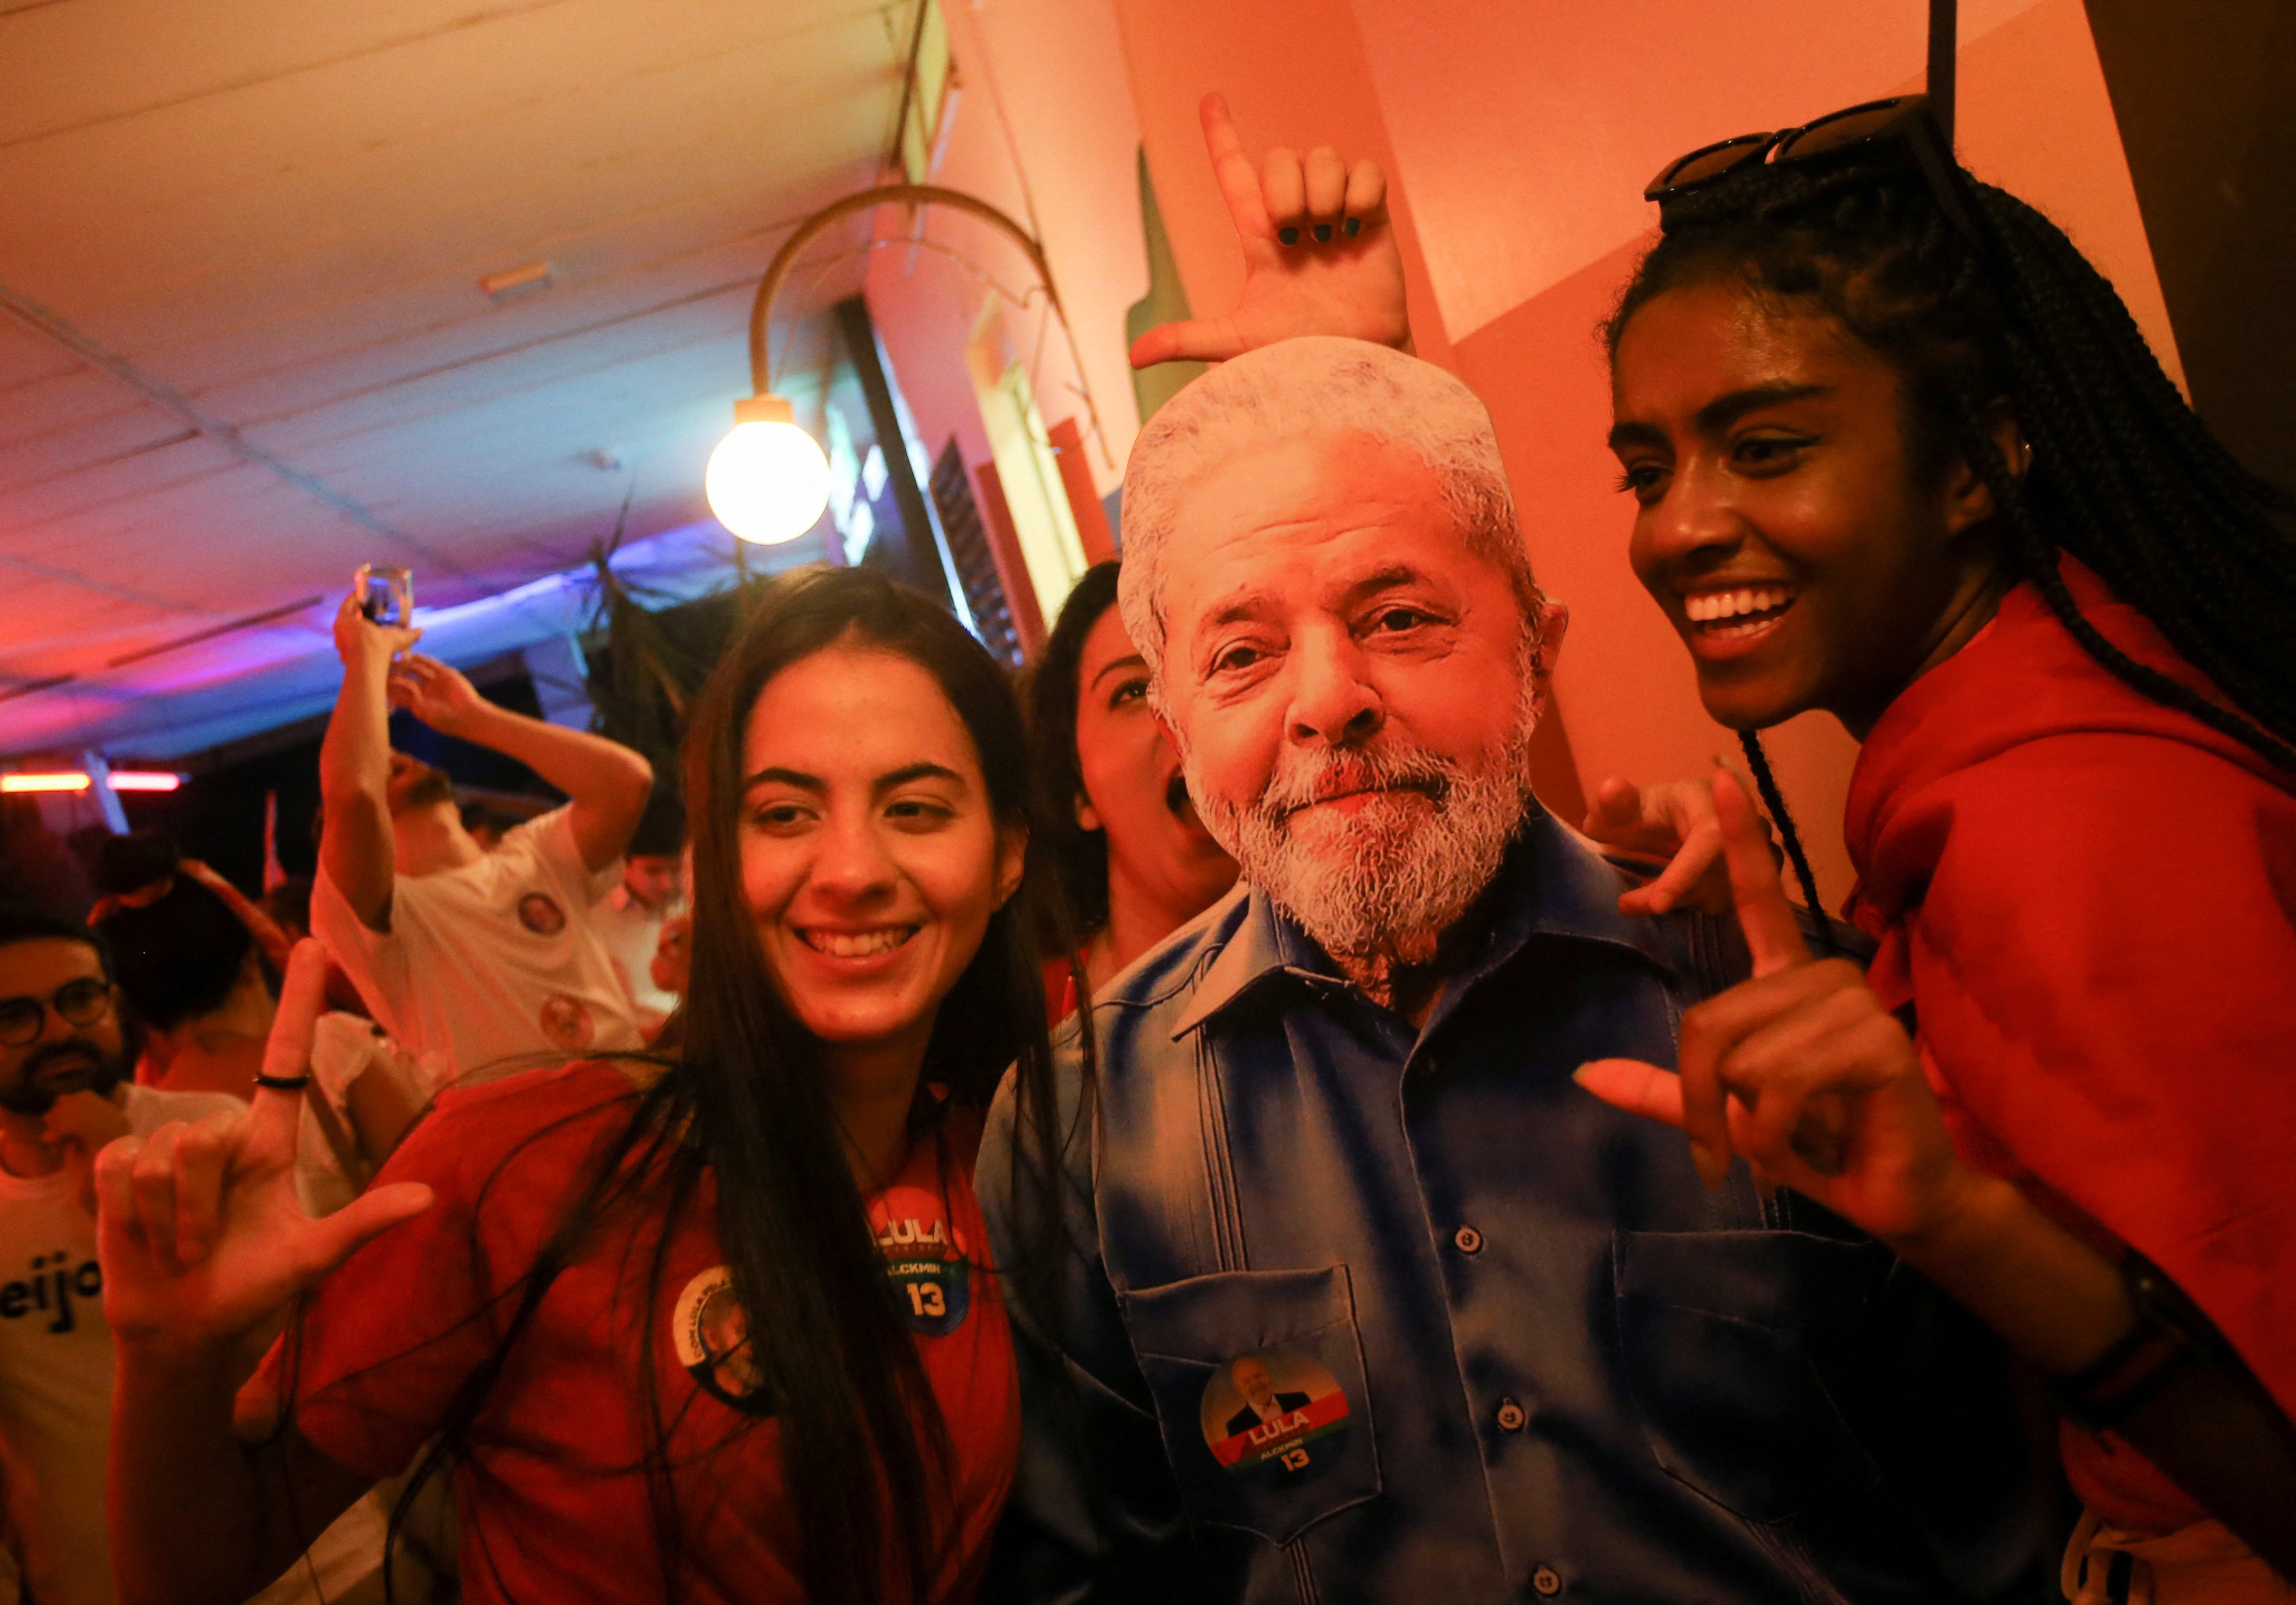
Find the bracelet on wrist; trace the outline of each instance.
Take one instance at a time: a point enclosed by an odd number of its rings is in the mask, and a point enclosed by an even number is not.
[[[2099,1431],[2117,1425],[2156,1396],[2193,1366],[2213,1359],[2224,1342],[2211,1322],[2155,1265],[2132,1250],[2122,1258],[2119,1272],[2136,1316],[2133,1326],[2095,1360],[2074,1373],[2051,1381],[2049,1391],[2067,1417]]]

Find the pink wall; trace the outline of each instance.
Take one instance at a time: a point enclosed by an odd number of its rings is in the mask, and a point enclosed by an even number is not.
[[[1147,273],[1135,179],[1139,135],[1112,10],[1096,0],[944,0],[959,86],[933,182],[987,200],[1040,238],[1076,340],[1072,349],[1059,323],[1042,319],[1042,299],[1000,316],[1011,356],[1033,365],[1034,387],[1047,425],[1073,416],[1085,437],[1085,459],[1101,494],[1118,483],[1137,425],[1123,333],[1125,308],[1147,292]],[[989,279],[1018,297],[1035,284],[1027,258],[990,225],[956,211],[932,209],[924,217],[924,238],[959,254],[963,262],[932,250],[892,246],[876,251],[866,281],[871,308],[930,450],[937,453],[953,433],[973,467],[990,456],[964,355]],[[883,209],[874,223],[880,237],[911,229],[904,209]]]

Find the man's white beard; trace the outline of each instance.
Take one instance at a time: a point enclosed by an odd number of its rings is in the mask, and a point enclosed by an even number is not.
[[[1538,710],[1536,694],[1526,680],[1514,726],[1499,744],[1469,765],[1382,738],[1362,749],[1330,749],[1309,760],[1288,746],[1269,784],[1254,802],[1239,806],[1214,794],[1197,771],[1193,753],[1184,758],[1192,796],[1206,828],[1241,865],[1243,874],[1332,954],[1367,955],[1439,935],[1459,919],[1493,880],[1530,795],[1527,756]],[[1300,809],[1335,789],[1389,790],[1357,802],[1348,815],[1334,808]]]

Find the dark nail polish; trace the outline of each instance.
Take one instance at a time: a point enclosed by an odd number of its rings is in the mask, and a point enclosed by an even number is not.
[[[1283,245],[1291,246],[1298,244],[1300,241],[1300,230],[1295,226],[1287,225],[1278,231],[1279,241]]]
[[[1353,238],[1359,234],[1361,228],[1361,219],[1349,217],[1344,225],[1344,232],[1347,237]]]
[[[1333,230],[1330,224],[1317,224],[1314,228],[1315,237],[1318,242],[1329,242],[1333,237]]]

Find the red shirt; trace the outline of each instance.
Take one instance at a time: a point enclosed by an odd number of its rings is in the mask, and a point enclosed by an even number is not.
[[[2094,662],[2029,585],[2013,591],[1983,635],[1904,692],[1871,732],[1852,776],[1846,832],[1861,880],[1851,913],[1882,944],[1869,978],[1886,1005],[1915,1004],[1918,1047],[1962,1154],[1980,1169],[2013,1180],[2046,1209],[2109,1249],[2125,1243],[2153,1260],[2211,1317],[2285,1410],[2296,1414],[2296,1167],[2287,1151],[2296,1116],[2296,785],[2247,748],[2128,687]],[[2068,1428],[2062,1437],[2069,1475],[2090,1507],[2119,1525],[2161,1532],[2198,1519],[2200,1509],[2118,1439]],[[2084,614],[2123,651],[2221,703],[2221,699],[2140,615],[2068,557],[2063,574]]]
[[[658,1303],[644,1305],[655,1234],[636,1225],[607,1230],[555,1280],[496,1384],[470,1437],[476,1466],[456,1473],[466,1600],[659,1601],[664,1579],[640,1460],[646,1438],[638,1320],[652,1323],[653,1379],[669,1434],[688,1598],[701,1602],[799,1601],[799,1537],[784,1489],[777,1424],[762,1410],[741,1342],[746,1328],[713,1226],[696,1222],[672,1238]],[[456,1388],[493,1352],[518,1305],[521,1277],[561,1219],[594,1145],[631,1114],[632,1086],[614,1068],[593,1060],[446,1093],[387,1165],[381,1180],[427,1182],[439,1195],[432,1210],[372,1241],[324,1282],[308,1303],[293,1387],[296,1428],[345,1468],[378,1479],[403,1472],[439,1421]],[[972,1596],[1018,1456],[1018,1422],[1011,1339],[972,1179],[980,1120],[958,1115],[915,1149],[898,1182],[871,1201],[871,1216],[954,1446],[955,1539],[932,1597],[960,1601]]]

